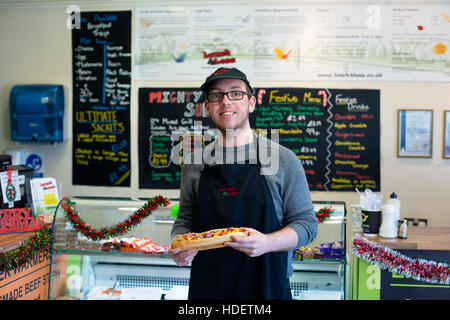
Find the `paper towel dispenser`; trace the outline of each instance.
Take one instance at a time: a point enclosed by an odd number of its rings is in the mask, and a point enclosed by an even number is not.
[[[33,84],[35,85],[16,85],[11,89],[10,98],[11,137],[13,141],[28,143],[53,143],[62,142],[64,138],[63,129],[64,103],[64,91],[62,85]]]

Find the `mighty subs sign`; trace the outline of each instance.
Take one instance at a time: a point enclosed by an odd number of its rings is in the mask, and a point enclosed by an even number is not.
[[[214,135],[214,124],[206,115],[204,108],[204,100],[202,91],[197,88],[139,88],[139,188],[148,188],[176,189],[180,186],[181,162],[176,160],[183,157],[182,151],[193,151],[196,146],[203,146],[211,140]]]

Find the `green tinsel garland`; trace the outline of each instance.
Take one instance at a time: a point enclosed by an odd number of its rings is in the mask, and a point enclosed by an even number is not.
[[[25,264],[31,259],[32,259],[35,253],[46,247],[50,248],[52,243],[53,238],[53,234],[52,229],[48,227],[45,227],[35,233],[37,234],[27,240],[16,249],[5,253],[0,253],[0,272],[7,272],[14,269],[19,268]]]

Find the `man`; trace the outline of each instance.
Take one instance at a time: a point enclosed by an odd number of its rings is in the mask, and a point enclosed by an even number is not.
[[[201,87],[207,98],[205,105],[206,113],[218,128],[218,138],[203,149],[203,163],[183,164],[181,176],[179,212],[171,233],[172,237],[189,232],[202,232],[212,229],[230,227],[245,227],[250,231],[248,237],[232,237],[233,241],[225,243],[226,248],[201,251],[191,250],[169,249],[169,253],[178,266],[185,266],[192,262],[189,295],[189,299],[292,299],[289,284],[289,277],[292,273],[291,250],[309,243],[316,237],[318,223],[314,211],[304,171],[299,160],[292,151],[260,135],[256,136],[250,127],[249,114],[254,111],[256,103],[252,88],[245,74],[237,69],[220,68],[209,76]],[[277,161],[277,172],[270,172],[268,164],[262,164],[263,155],[271,154],[271,161]],[[243,157],[245,161],[235,161],[236,157]]]

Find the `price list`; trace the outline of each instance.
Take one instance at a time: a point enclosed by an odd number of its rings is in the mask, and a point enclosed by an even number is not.
[[[279,143],[293,151],[301,161],[307,176],[310,190],[319,191],[353,191],[357,188],[362,189],[369,188],[375,191],[379,191],[380,185],[380,151],[379,90],[367,90],[286,88],[256,88],[257,103],[255,111],[251,116],[251,124],[258,132],[272,136],[271,132],[275,132]]]
[[[72,30],[73,91],[73,185],[129,186],[131,169],[130,160],[130,100],[131,78],[131,11],[126,11],[112,12],[81,12],[80,28]]]

